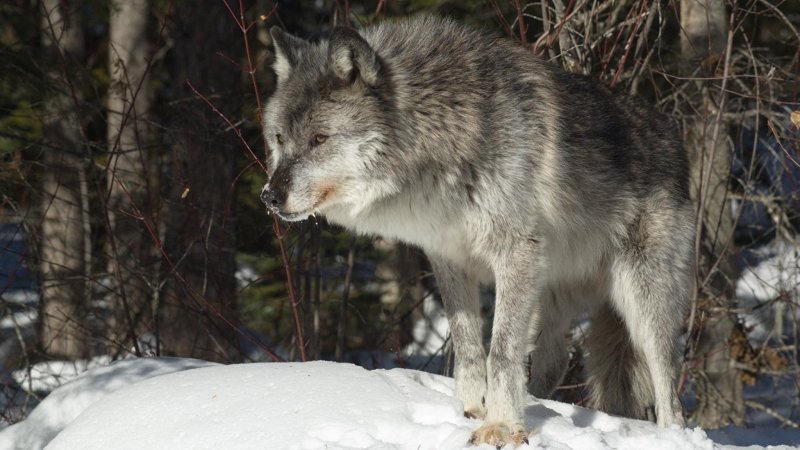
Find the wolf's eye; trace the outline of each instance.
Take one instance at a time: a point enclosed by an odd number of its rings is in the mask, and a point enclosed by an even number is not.
[[[278,134],[275,135],[276,140],[279,145],[283,145],[284,144],[283,140],[282,135],[278,133]]]
[[[313,137],[312,141],[312,145],[315,146],[319,145],[325,142],[328,138],[328,136],[320,134],[318,134]]]

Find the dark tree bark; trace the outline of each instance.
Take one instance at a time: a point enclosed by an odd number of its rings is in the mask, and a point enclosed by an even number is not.
[[[240,69],[232,61],[241,61],[243,44],[235,22],[220,3],[210,10],[206,2],[196,1],[176,2],[171,31],[175,44],[169,63],[171,67],[170,106],[168,113],[168,132],[172,147],[171,186],[167,209],[166,246],[175,270],[159,305],[158,326],[161,353],[196,357],[209,360],[230,361],[240,359],[236,331],[235,250],[233,207],[235,167],[244,157],[234,135],[216,113],[192,91],[188,82],[218,107],[221,112],[235,121],[241,115],[242,81]]]

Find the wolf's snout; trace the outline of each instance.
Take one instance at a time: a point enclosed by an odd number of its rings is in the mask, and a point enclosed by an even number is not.
[[[285,201],[286,197],[285,193],[281,190],[274,187],[270,188],[267,184],[262,190],[260,197],[261,201],[269,208],[275,210],[279,208]]]

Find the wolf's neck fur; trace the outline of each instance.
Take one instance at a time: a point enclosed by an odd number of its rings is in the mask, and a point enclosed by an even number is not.
[[[332,222],[363,234],[378,235],[385,238],[397,239],[429,251],[433,251],[454,260],[463,260],[468,257],[469,242],[473,239],[467,233],[464,209],[457,206],[460,202],[456,195],[446,193],[447,187],[436,181],[429,174],[415,181],[422,182],[415,186],[403,186],[398,193],[379,199],[354,215],[348,205],[336,205],[326,209],[323,214]]]

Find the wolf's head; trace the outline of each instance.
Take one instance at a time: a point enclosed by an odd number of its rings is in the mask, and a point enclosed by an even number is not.
[[[396,191],[397,187],[386,166],[391,163],[386,154],[392,146],[393,136],[390,89],[386,68],[370,45],[355,31],[342,28],[334,29],[328,41],[313,43],[298,39],[274,27],[271,32],[275,48],[274,69],[278,78],[276,90],[266,106],[264,132],[270,151],[268,164],[270,180],[261,192],[261,200],[285,220],[296,221],[332,206],[343,207],[354,215],[376,200]]]

